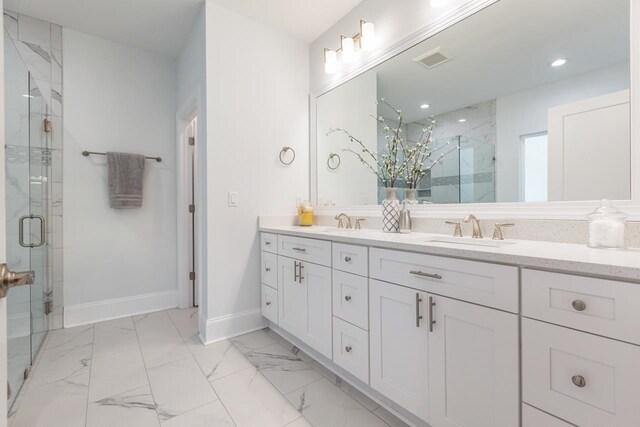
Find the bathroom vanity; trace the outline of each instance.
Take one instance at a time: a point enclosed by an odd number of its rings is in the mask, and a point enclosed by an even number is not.
[[[640,315],[632,302],[640,300],[640,251],[606,252],[571,244],[524,241],[504,241],[493,246],[478,245],[486,242],[462,238],[458,241],[420,232],[408,235],[388,234],[372,230],[348,230],[325,227],[262,227],[261,232],[262,313],[277,331],[366,394],[415,425],[486,427],[547,427],[556,426],[611,427],[640,425],[640,327]]]

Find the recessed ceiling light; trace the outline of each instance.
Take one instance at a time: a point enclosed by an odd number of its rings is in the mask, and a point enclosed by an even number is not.
[[[458,120],[459,123],[463,123],[467,121],[466,119],[462,118]]]
[[[431,106],[430,105],[425,103],[426,104],[423,104],[419,107],[422,109],[427,109]]]
[[[563,58],[559,58],[552,62],[551,65],[553,67],[558,67],[562,66],[566,64],[567,60]]]

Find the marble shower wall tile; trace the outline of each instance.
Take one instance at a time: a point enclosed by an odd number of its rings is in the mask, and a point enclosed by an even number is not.
[[[3,14],[4,24],[4,28],[7,32],[10,38],[14,40],[18,40],[18,15],[17,13],[5,10]]]
[[[48,48],[51,48],[51,24],[47,22],[23,15],[18,15],[18,39],[23,42],[26,42]]]
[[[50,81],[51,73],[51,55],[49,49],[32,43],[19,41],[15,43],[17,49],[34,79],[38,81]]]

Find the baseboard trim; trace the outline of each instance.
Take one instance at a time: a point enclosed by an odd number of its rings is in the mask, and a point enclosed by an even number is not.
[[[201,338],[205,344],[209,344],[227,339],[267,327],[269,323],[261,314],[261,308],[241,312],[206,320],[205,328],[201,330]]]
[[[142,314],[177,307],[177,290],[138,295],[127,297],[69,306],[64,308],[64,326],[65,328],[120,318],[128,316]]]

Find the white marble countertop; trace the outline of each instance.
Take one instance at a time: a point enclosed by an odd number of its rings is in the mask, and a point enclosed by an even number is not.
[[[558,243],[522,240],[505,240],[513,244],[501,247],[474,246],[466,244],[434,242],[428,240],[442,235],[414,232],[407,234],[385,233],[381,231],[368,229],[358,230],[348,230],[319,226],[305,227],[286,225],[261,225],[258,230],[265,232],[333,241],[343,243],[354,244],[460,258],[527,267],[603,276],[640,282],[640,250],[634,249],[622,251],[613,251],[594,249],[578,244]]]

